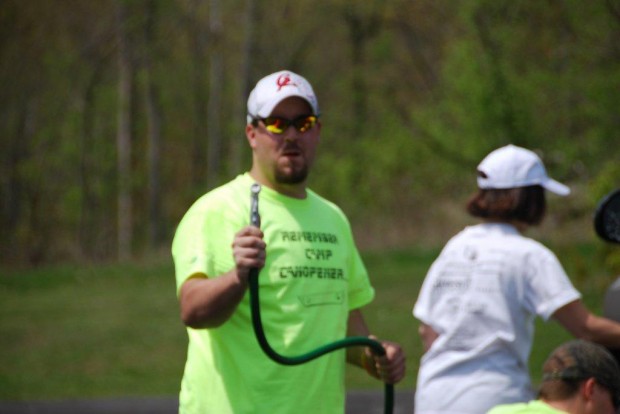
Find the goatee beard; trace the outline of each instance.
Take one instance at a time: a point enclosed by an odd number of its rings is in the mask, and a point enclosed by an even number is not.
[[[302,167],[304,168],[294,170],[289,173],[285,173],[280,170],[275,170],[275,179],[277,183],[284,184],[298,184],[303,183],[306,179],[308,175],[308,171],[307,167]]]

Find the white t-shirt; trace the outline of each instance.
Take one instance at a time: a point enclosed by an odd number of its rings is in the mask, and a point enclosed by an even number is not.
[[[486,413],[490,408],[500,404],[528,401],[533,398],[528,369],[528,360],[533,339],[535,315],[547,320],[559,308],[579,298],[580,294],[573,286],[555,255],[540,243],[520,235],[514,227],[507,224],[491,223],[468,227],[451,239],[431,267],[425,279],[413,311],[415,317],[435,330],[439,336],[422,358],[418,375],[415,405],[417,414],[440,413]]]

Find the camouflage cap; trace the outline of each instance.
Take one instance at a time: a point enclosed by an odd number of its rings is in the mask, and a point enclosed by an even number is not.
[[[561,380],[571,382],[580,382],[592,378],[599,384],[609,390],[613,403],[617,409],[620,405],[620,369],[617,362],[610,352],[602,346],[583,340],[572,340],[555,349],[543,365],[543,382],[548,381]]]

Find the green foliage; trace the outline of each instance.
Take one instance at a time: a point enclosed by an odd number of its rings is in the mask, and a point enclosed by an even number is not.
[[[221,29],[208,25],[213,12],[207,3],[143,0],[127,2],[101,1],[95,5],[61,1],[46,6],[7,0],[0,13],[0,78],[4,87],[0,94],[4,103],[0,113],[0,261],[17,264],[113,258],[116,250],[117,202],[116,140],[118,117],[118,35],[126,32],[132,65],[132,166],[131,173],[135,254],[145,254],[153,246],[146,231],[150,223],[148,117],[146,98],[147,78],[156,87],[162,132],[158,224],[169,236],[188,205],[206,190],[208,165],[208,96],[215,84],[222,86],[221,120],[223,138],[219,181],[226,181],[249,167],[250,157],[243,135],[245,96],[255,80],[282,67],[301,72],[313,83],[323,110],[322,149],[310,182],[315,190],[342,205],[357,229],[373,219],[387,232],[398,233],[413,216],[442,227],[447,215],[438,214],[437,203],[458,205],[473,188],[474,165],[492,148],[511,142],[540,151],[552,175],[580,189],[568,202],[569,220],[583,220],[602,191],[618,186],[617,165],[620,147],[616,145],[620,102],[620,21],[604,2],[522,2],[475,0],[466,2],[389,0],[360,3],[348,0],[321,2],[293,2],[255,1],[255,14],[247,14],[248,1],[220,1]],[[223,78],[213,81],[209,64],[222,49]],[[400,243],[422,242],[430,236],[423,231],[402,233]],[[125,25],[119,28],[116,14],[121,3],[128,10]]]

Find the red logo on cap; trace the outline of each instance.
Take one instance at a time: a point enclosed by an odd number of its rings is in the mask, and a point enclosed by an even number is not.
[[[277,78],[276,83],[278,87],[278,91],[280,91],[282,87],[287,86],[298,86],[294,83],[293,83],[291,79],[289,74],[282,74]]]

